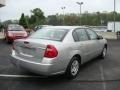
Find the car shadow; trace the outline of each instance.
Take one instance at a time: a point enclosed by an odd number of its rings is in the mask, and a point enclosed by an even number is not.
[[[100,62],[104,59],[99,58],[101,57],[97,57],[95,58],[94,58],[89,61],[88,61],[80,66],[80,71],[82,71],[87,68],[88,68],[93,65],[95,64],[99,64],[99,62]]]

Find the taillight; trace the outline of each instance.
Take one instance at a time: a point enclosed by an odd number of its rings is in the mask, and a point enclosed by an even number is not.
[[[58,53],[57,49],[52,45],[47,45],[47,47],[45,51],[44,57],[51,58],[57,57]]]

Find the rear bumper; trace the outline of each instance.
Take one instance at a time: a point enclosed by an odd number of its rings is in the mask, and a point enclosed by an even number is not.
[[[15,37],[17,36],[11,37],[9,36],[7,37],[9,41],[13,41],[17,39],[27,38],[27,36],[23,37],[25,36]]]
[[[39,63],[33,62],[26,60],[23,59],[14,55],[13,56],[12,54],[10,59],[13,64],[18,67],[22,67],[30,71],[38,74],[50,76],[48,75],[54,75],[64,73],[64,71],[60,71],[56,69],[55,65],[51,64]]]

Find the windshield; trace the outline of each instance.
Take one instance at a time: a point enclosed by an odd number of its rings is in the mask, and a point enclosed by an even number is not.
[[[23,31],[24,29],[22,26],[18,25],[11,25],[8,27],[9,31]]]
[[[66,29],[39,29],[38,31],[34,33],[30,36],[31,38],[42,39],[49,40],[62,41],[67,33],[69,31]]]

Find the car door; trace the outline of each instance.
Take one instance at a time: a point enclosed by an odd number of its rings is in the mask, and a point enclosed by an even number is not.
[[[98,55],[98,53],[99,55],[102,49],[102,45],[103,47],[101,40],[98,39],[98,36],[96,32],[90,29],[86,29],[88,35],[90,39],[90,44],[91,42],[90,46],[91,44],[90,48],[91,46],[91,52],[90,50],[91,56],[92,58]]]
[[[80,29],[82,28],[78,29],[76,29],[73,34],[73,35],[75,42],[76,46],[78,49],[82,54],[82,61],[81,59],[82,63],[83,63],[89,60],[91,56],[90,55],[91,47],[90,43],[91,44],[89,41],[89,38],[84,28]]]

